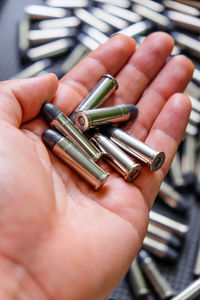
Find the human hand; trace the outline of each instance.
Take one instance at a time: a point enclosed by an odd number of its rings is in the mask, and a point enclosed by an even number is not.
[[[174,57],[164,66],[165,62],[173,47],[173,40],[166,33],[154,33],[145,40],[141,47],[136,50],[134,41],[126,36],[118,35],[114,36],[106,43],[90,54],[69,73],[60,80],[59,85],[55,75],[49,74],[37,78],[0,83],[0,135],[1,139],[0,152],[1,173],[0,180],[1,197],[0,202],[1,211],[0,220],[0,294],[2,299],[48,299],[91,300],[105,299],[125,274],[130,264],[140,248],[144,237],[148,221],[148,214],[161,184],[169,168],[171,162],[185,131],[191,107],[190,101],[185,95],[181,94],[191,77],[193,69],[192,63],[183,56]],[[153,173],[145,167],[135,183],[127,183],[113,170],[107,183],[96,192],[82,179],[59,160],[47,151],[41,140],[41,134],[47,126],[41,117],[37,117],[43,102],[51,101],[68,116],[95,85],[106,72],[115,76],[119,84],[119,89],[105,105],[112,105],[122,103],[135,103],[140,98],[137,105],[139,110],[138,116],[134,123],[127,123],[126,130],[157,150],[165,151],[166,161],[160,170]]]

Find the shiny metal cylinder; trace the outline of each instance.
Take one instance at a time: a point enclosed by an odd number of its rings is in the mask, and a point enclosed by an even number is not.
[[[104,4],[103,6],[102,4],[102,9],[107,12],[125,20],[131,23],[134,23],[139,21],[143,18],[142,17],[130,10],[116,6],[117,5]]]
[[[200,240],[198,243],[198,246],[195,259],[195,264],[193,270],[193,274],[196,276],[200,276]]]
[[[155,11],[159,13],[163,11],[164,11],[165,7],[161,4],[157,2],[150,0],[132,0],[130,1],[137,4],[141,4],[143,6],[150,8],[150,9]]]
[[[149,167],[151,171],[155,171],[159,169],[160,169],[163,164],[165,159],[165,155],[164,152],[157,151],[152,148],[141,141],[135,138],[124,131],[118,128],[113,128],[109,127],[106,131],[106,133],[113,142],[115,143],[126,152],[130,155],[134,157],[136,159],[144,163]]]
[[[168,299],[175,295],[175,291],[172,288],[168,282],[159,270],[157,266],[152,258],[146,251],[142,250],[141,249],[138,255],[138,259],[142,269],[154,288],[157,293],[161,299]]]
[[[183,224],[165,216],[161,214],[151,210],[150,213],[150,222],[164,229],[174,233],[175,234],[181,237],[184,237],[187,232],[188,232],[189,228],[187,225]]]
[[[139,265],[137,261],[137,259],[135,259],[132,263],[129,269],[128,274],[128,279],[134,295],[137,297],[143,297],[149,294],[150,292],[143,275]]]
[[[68,17],[56,19],[46,20],[40,21],[37,23],[39,28],[41,29],[60,28],[66,27],[67,28],[71,28],[79,26],[81,22],[80,21],[77,17],[73,16],[68,16]]]
[[[49,19],[60,18],[66,17],[68,14],[66,10],[65,9],[54,7],[56,8],[46,6],[44,5],[27,5],[29,6],[25,6],[24,10],[30,19],[35,20]]]
[[[118,86],[116,79],[112,76],[108,74],[107,74],[102,77],[102,78],[92,91],[89,94],[81,103],[75,110],[73,113],[70,117],[70,119],[74,121],[76,112],[80,111],[81,110],[88,110],[96,108],[103,104],[111,95],[112,94],[117,90]]]
[[[84,25],[83,25],[81,29],[82,29],[83,32],[95,40],[100,44],[102,44],[106,42],[107,40],[108,42],[109,37],[107,35],[95,28],[86,24]]]
[[[181,27],[192,30],[193,31],[200,32],[200,19],[196,17],[191,16],[184,13],[177,12],[173,11],[169,11],[166,13],[168,18],[175,24],[180,27]]]
[[[189,0],[176,0],[176,2],[179,2],[190,6],[193,7],[200,9],[200,3],[199,2],[194,0],[195,1]]]
[[[151,238],[153,238],[157,240],[162,243],[166,244],[174,248],[180,248],[181,244],[181,239],[177,236],[170,232],[159,227],[155,224],[149,223],[148,226],[147,230],[147,234],[146,235]]]
[[[60,7],[70,9],[86,7],[89,5],[89,1],[87,0],[75,0],[71,1],[61,0],[46,0],[46,4],[49,6],[56,7]]]
[[[137,115],[138,110],[136,106],[134,105],[130,105],[123,104],[119,105],[116,105],[116,106],[100,108],[89,110],[78,111],[75,116],[75,125],[83,132],[92,128],[95,128],[101,126],[107,125],[111,125],[113,124],[127,121],[133,118]]]
[[[30,19],[27,17],[25,17],[19,22],[18,27],[18,46],[19,50],[23,53],[28,50],[28,49],[30,46],[30,44],[27,36],[30,29]]]
[[[103,3],[110,4],[120,7],[125,8],[129,8],[130,6],[130,2],[127,0],[93,0],[94,2],[99,3]]]
[[[28,50],[26,53],[27,58],[31,60],[32,61],[36,61],[45,58],[52,57],[65,53],[72,45],[73,47],[74,41],[70,38],[66,38],[68,39],[61,39],[51,42],[47,43],[43,45],[37,46],[33,48],[28,49]]]
[[[174,249],[170,247],[165,243],[159,241],[152,237],[146,236],[143,241],[143,243],[142,247],[147,250],[154,255],[160,258],[164,259],[168,261],[174,261],[176,260],[178,256],[178,252]]]
[[[193,182],[194,184],[196,178],[195,175],[196,157],[196,137],[191,135],[186,134],[183,143],[182,164],[182,173],[186,184],[189,185],[193,185]]]
[[[99,42],[87,35],[83,33],[79,33],[76,38],[77,38],[78,41],[87,48],[91,51],[92,51],[99,47],[100,46]]]
[[[188,123],[188,124],[186,128],[186,132],[184,132],[188,135],[190,135],[196,137],[198,135],[199,131],[198,127],[193,125],[194,124]]]
[[[134,12],[151,21],[158,26],[165,29],[171,29],[171,23],[169,19],[165,16],[151,9],[138,4],[134,4],[132,7],[132,9]]]
[[[10,79],[28,78],[34,77],[36,76],[51,64],[51,63],[50,59],[45,59],[38,61],[32,64],[20,72],[11,77]]]
[[[78,147],[83,151],[87,153],[87,154],[92,160],[97,161],[102,155],[102,153],[96,149],[82,133],[82,132],[77,129],[72,121],[54,105],[50,103],[45,103],[42,107],[41,111],[47,122],[53,129],[55,129],[60,132],[65,136]]]
[[[65,28],[52,28],[50,29],[34,29],[29,31],[27,35],[29,41],[31,46],[36,45],[38,45],[46,43],[60,39],[70,37],[74,37],[77,32],[77,31],[74,27],[73,29]]]
[[[188,200],[188,197],[186,198],[176,190],[168,183],[165,181],[163,181],[160,187],[159,193],[158,194],[164,202],[166,204],[170,207],[177,210],[178,211],[182,212],[186,212],[188,210],[189,204],[187,200]]]
[[[198,113],[199,116],[200,113],[200,100],[199,100],[191,95],[187,94],[187,91],[186,93],[187,95],[190,99],[192,106],[192,110]],[[195,123],[198,123],[199,122],[198,118]],[[191,112],[192,114],[192,111]]]
[[[191,53],[193,55],[198,58],[200,57],[200,41],[197,40],[197,39],[190,37],[191,36],[179,32],[173,31],[171,34],[176,43],[180,48],[185,49]]]
[[[72,50],[72,51],[67,57],[61,65],[60,67],[62,74],[66,74],[68,72],[84,57],[91,51],[86,47],[80,43]]]
[[[176,155],[175,155],[171,165],[169,171],[173,186],[176,188],[183,188],[185,183],[184,180],[181,167],[181,160],[179,152],[177,152]]]
[[[195,98],[198,99],[200,99],[200,86],[199,86],[197,81],[196,83],[196,78],[193,77],[193,80],[189,82],[189,83],[186,88],[185,91],[186,94]],[[200,83],[200,71],[199,73],[199,85]],[[193,74],[194,76],[194,73]],[[198,76],[197,77],[198,79]],[[198,101],[200,102],[199,100]]]
[[[139,175],[141,172],[141,165],[132,160],[129,156],[108,138],[102,134],[100,133],[95,133],[93,137],[91,139],[97,148],[98,147],[101,152],[103,152],[104,156],[104,157],[108,163],[122,175],[127,182],[131,182],[135,180]]]
[[[144,34],[146,33],[153,28],[153,23],[147,20],[143,21],[140,21],[130,25],[123,29],[115,33],[118,34],[122,34],[126,35],[130,37],[134,37],[140,34]]]
[[[94,7],[90,9],[90,12],[95,16],[104,22],[117,29],[120,30],[128,26],[129,24],[128,22],[123,19],[122,19],[107,12],[102,9],[101,9],[97,7]]]
[[[200,85],[200,69],[195,68],[194,70],[192,79],[198,84]]]
[[[199,112],[197,112],[193,109],[192,108],[189,118],[189,123],[194,124],[192,125],[199,126],[200,124],[200,116]],[[191,101],[192,103],[192,100]]]
[[[68,139],[64,137],[57,132],[49,129],[43,133],[42,137],[43,141],[50,150],[70,167],[75,171],[97,190],[99,188],[105,183],[110,173],[107,173],[96,164],[75,145]]]
[[[193,282],[181,292],[177,295],[174,297],[170,299],[172,300],[189,300],[196,299],[196,297],[200,295],[200,278],[197,279],[197,280]]]
[[[191,5],[181,4],[183,3],[178,3],[175,1],[168,0],[164,0],[163,3],[166,8],[181,12],[187,14],[194,16],[198,16],[200,15],[199,10],[195,8],[190,6]]]
[[[93,14],[84,9],[80,8],[76,9],[74,11],[75,16],[76,16],[82,21],[85,23],[94,27],[106,34],[109,34],[112,30],[111,26],[106,23],[93,15]]]

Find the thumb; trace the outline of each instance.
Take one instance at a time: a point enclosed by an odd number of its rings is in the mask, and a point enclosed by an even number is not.
[[[33,78],[26,79],[22,79],[6,81],[0,83],[0,120],[4,120],[17,127],[19,127],[21,124],[30,120],[37,116],[43,103],[47,102],[52,100],[57,88],[58,84],[58,80],[55,74],[46,74],[41,76]]]

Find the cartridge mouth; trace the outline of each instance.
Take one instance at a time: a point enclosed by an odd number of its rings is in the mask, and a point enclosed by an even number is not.
[[[112,80],[113,84],[114,85],[116,90],[117,90],[119,86],[117,81],[113,76],[109,74],[105,74],[104,76],[103,74],[103,79],[105,77],[106,78],[110,78],[108,79]]]
[[[150,169],[152,171],[156,171],[161,168],[165,160],[165,153],[163,152],[157,152],[157,153],[154,158],[151,164]]]
[[[134,165],[130,166],[130,167],[127,172],[126,176],[124,177],[127,182],[133,182],[140,174],[142,170],[142,166],[140,164],[136,164],[136,162]]]

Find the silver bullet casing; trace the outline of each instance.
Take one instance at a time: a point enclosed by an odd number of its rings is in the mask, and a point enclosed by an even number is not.
[[[127,182],[131,182],[135,180],[141,172],[142,168],[140,164],[134,161],[107,137],[104,135],[100,133],[95,133],[91,139],[91,140],[100,151],[102,151],[107,162],[123,176]]]
[[[109,174],[102,169],[90,159],[75,145],[68,139],[63,136],[57,132],[50,129],[44,131],[42,137],[43,141],[48,148],[57,156],[82,177],[97,190],[99,188],[105,183],[109,175]]]
[[[124,131],[122,129],[110,127],[106,129],[106,135],[116,144],[126,152],[130,155],[134,157],[136,159],[144,163],[149,167],[151,171],[155,171],[159,169],[160,169],[163,164],[165,159],[165,155],[164,152],[160,152],[153,149],[152,148],[141,141],[135,138]]]
[[[73,121],[75,117],[76,112],[80,111],[81,110],[87,110],[96,108],[103,104],[111,95],[115,91],[118,89],[118,84],[115,78],[109,74],[105,74],[99,82],[89,94],[81,103],[75,110],[71,116],[70,115],[70,119]]]
[[[96,149],[84,135],[78,130],[70,119],[55,106],[53,104],[49,103],[45,103],[42,107],[41,111],[45,119],[50,126],[54,129],[55,129],[61,133],[74,143],[82,152],[84,151],[93,161],[97,161],[102,155],[102,153]]]
[[[116,106],[100,108],[89,110],[80,111],[76,113],[75,118],[75,125],[83,132],[90,129],[90,128],[94,128],[105,125],[111,125],[117,123],[124,122],[130,120],[136,116],[138,112],[138,110],[136,106],[131,104],[127,105],[126,104],[122,104],[120,105],[116,105]]]
[[[170,299],[172,300],[187,300],[198,299],[196,298],[199,294],[200,296],[200,278],[199,278],[193,282],[181,292],[177,295],[174,297]]]

